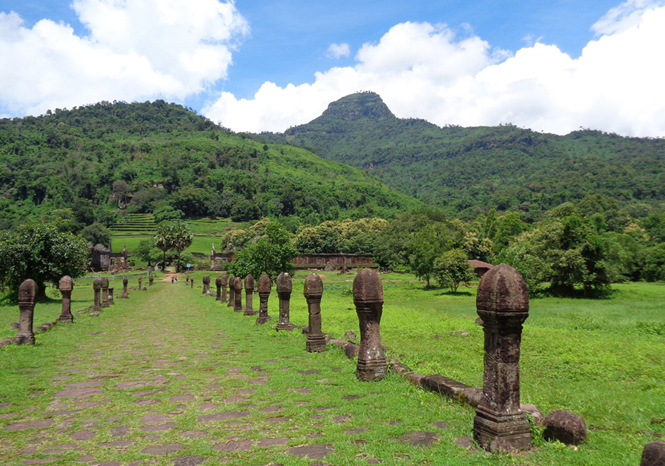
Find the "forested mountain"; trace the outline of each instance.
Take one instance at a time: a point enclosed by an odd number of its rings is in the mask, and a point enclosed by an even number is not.
[[[323,160],[306,150],[288,145],[269,145],[257,142],[243,134],[235,134],[179,105],[158,101],[151,103],[104,102],[68,110],[57,109],[42,116],[0,120],[0,228],[7,228],[28,219],[68,218],[79,227],[96,222],[108,225],[114,222],[118,212],[149,212],[165,208],[179,209],[187,216],[219,216],[241,221],[257,219],[263,216],[297,218],[314,224],[330,219],[376,216],[390,218],[400,212],[421,206],[420,202],[383,184],[362,171],[339,163]]]
[[[474,217],[474,210],[494,208],[498,210],[520,209],[523,220],[532,222],[542,217],[542,212],[567,201],[577,202],[592,193],[615,198],[635,216],[644,216],[656,208],[662,208],[665,198],[665,139],[629,138],[597,131],[582,130],[563,136],[540,133],[510,125],[495,127],[471,127],[448,126],[441,128],[422,119],[400,119],[396,118],[376,93],[366,92],[348,96],[332,103],[320,117],[307,124],[291,128],[283,134],[261,133],[256,139],[312,148],[320,157],[345,163],[366,170],[388,184],[440,208],[449,214]]]

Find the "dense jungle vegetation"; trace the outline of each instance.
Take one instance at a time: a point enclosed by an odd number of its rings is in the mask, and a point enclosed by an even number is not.
[[[644,217],[663,207],[665,200],[665,139],[631,138],[583,129],[564,136],[540,133],[512,126],[462,128],[458,126],[439,127],[424,120],[396,118],[376,93],[366,92],[348,96],[330,104],[328,109],[318,118],[307,124],[291,128],[283,134],[264,133],[254,136],[259,140],[287,143],[311,148],[321,157],[364,169],[388,184],[441,209],[448,215],[469,219],[475,217],[477,208],[483,211],[494,208],[498,211],[519,209],[522,220],[531,223],[543,218],[545,211],[566,202],[578,202],[593,193],[617,199],[633,216]]]
[[[42,116],[0,120],[0,229],[7,229],[20,222],[61,218],[74,232],[94,223],[111,226],[122,212],[136,213],[175,209],[187,216],[229,217],[235,221],[255,220],[265,216],[283,218],[285,224],[303,221],[316,224],[329,219],[375,216],[388,218],[419,205],[418,201],[386,186],[360,170],[339,163],[323,160],[306,150],[286,145],[270,145],[259,143],[242,134],[235,134],[179,105],[157,101],[142,103],[104,102],[68,110],[57,109]]]

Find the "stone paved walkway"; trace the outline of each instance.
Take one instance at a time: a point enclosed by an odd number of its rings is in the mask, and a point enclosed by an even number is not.
[[[306,354],[302,334],[276,333],[269,325],[261,327],[222,304],[184,285],[159,284],[145,292],[134,291],[128,300],[119,300],[99,317],[80,317],[73,328],[83,336],[57,359],[44,361],[40,367],[17,368],[18,373],[34,381],[30,407],[16,413],[13,402],[0,399],[0,464],[82,464],[112,466],[162,464],[183,466],[220,464],[406,464],[425,461],[453,448],[455,455],[468,455],[462,437],[470,432],[472,412],[420,392],[397,378],[377,384],[355,382],[355,364],[337,350],[321,354]],[[412,430],[415,419],[426,419],[429,430]],[[54,344],[46,334],[38,337],[43,345]],[[340,381],[353,381],[349,388]]]

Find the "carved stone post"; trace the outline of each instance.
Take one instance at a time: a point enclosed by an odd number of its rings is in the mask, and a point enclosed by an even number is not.
[[[483,397],[477,408],[474,420],[474,438],[480,446],[489,451],[514,452],[531,448],[531,439],[530,428],[526,415],[520,410],[520,392],[519,365],[522,324],[528,318],[529,298],[526,285],[520,274],[513,268],[505,264],[501,264],[490,269],[482,278],[478,288],[477,299],[477,312],[483,322],[485,337],[484,347],[485,351],[484,362]]]
[[[320,305],[323,291],[323,286],[321,278],[315,273],[311,273],[306,279],[304,285],[304,295],[308,304],[309,320],[309,330],[306,343],[306,350],[309,352],[322,352],[326,350],[326,341],[321,329],[321,309]]]
[[[207,295],[205,294],[209,294],[209,289],[210,279],[209,275],[204,275],[202,279],[203,286],[202,287],[202,294]]]
[[[61,278],[59,282],[59,289],[61,293],[62,297],[62,307],[61,314],[58,319],[59,322],[73,323],[74,319],[71,313],[71,295],[73,288],[73,281],[70,276],[66,275]]]
[[[264,324],[268,322],[271,318],[268,314],[268,302],[269,296],[271,292],[271,281],[267,274],[263,274],[260,278],[258,282],[258,290],[260,301],[260,305],[259,314],[256,321],[257,324]]]
[[[280,330],[292,331],[294,327],[290,322],[290,298],[292,291],[292,284],[291,277],[288,273],[284,272],[277,277],[277,284],[276,286],[279,299],[279,318],[277,328],[278,332]]]
[[[220,279],[221,279],[221,293],[222,291],[221,299],[222,303],[227,302],[227,295],[228,277],[226,272],[223,272]]]
[[[108,278],[104,277],[101,280],[101,288],[102,286],[101,295],[101,308],[105,308],[109,307],[108,294],[109,282]]]
[[[235,290],[234,286],[235,282],[235,276],[230,276],[228,286],[229,284],[229,297],[227,307],[229,307],[234,308],[235,302]]]
[[[216,279],[215,283],[216,285],[216,301],[222,301],[221,294],[222,281],[221,277],[218,276]]]
[[[233,284],[234,292],[234,312],[243,312],[242,305],[242,281],[239,277],[235,277]]]
[[[35,281],[31,279],[27,279],[20,285],[18,301],[20,313],[19,330],[13,342],[18,345],[24,344],[35,345],[35,339],[33,329],[33,322],[35,301],[38,291],[38,287]]]
[[[149,275],[149,286],[153,286],[154,279],[153,275]]]
[[[190,289],[193,289],[194,285],[194,281],[193,276],[190,280]]]
[[[142,277],[139,277],[138,280],[138,288],[140,292],[142,289]]]
[[[97,279],[93,281],[94,299],[93,309],[90,315],[99,315],[101,307],[100,302],[100,295],[102,287],[101,280]]]
[[[124,299],[128,298],[128,281],[127,277],[124,277],[123,280],[123,295],[120,297]]]
[[[244,315],[249,316],[257,314],[258,312],[253,309],[253,298],[252,294],[254,290],[255,281],[254,280],[253,275],[249,274],[245,277],[244,281],[246,297],[246,301]]]
[[[114,305],[114,289],[113,287],[109,287],[108,290],[108,301],[109,305]]]
[[[380,330],[380,323],[383,305],[383,291],[381,279],[373,269],[363,269],[355,278],[353,284],[353,298],[359,320],[361,341],[359,351],[356,374],[359,381],[374,381],[382,379],[386,375],[387,365],[381,343]]]
[[[186,273],[186,284],[189,284],[189,275],[190,274]]]

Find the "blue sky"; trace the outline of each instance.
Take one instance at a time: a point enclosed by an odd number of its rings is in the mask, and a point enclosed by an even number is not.
[[[68,1],[0,0],[0,86],[9,83],[0,94],[0,116],[38,114],[55,106],[70,107],[100,100],[148,100],[163,98],[183,103],[235,130],[278,130],[316,118],[330,101],[361,88],[378,91],[397,115],[421,117],[441,125],[449,123],[468,125],[510,123],[561,134],[581,126],[638,135],[665,136],[665,126],[644,120],[662,117],[665,100],[644,97],[645,90],[662,93],[651,81],[640,83],[642,94],[621,87],[634,82],[634,76],[621,76],[597,90],[590,82],[625,66],[619,60],[646,62],[646,57],[661,55],[663,44],[656,32],[663,15],[661,1],[633,0],[624,3],[603,0],[505,1],[354,1],[318,2],[295,0],[237,0],[234,5],[216,0],[128,0],[120,1],[82,0]],[[154,19],[168,9],[178,21],[168,23]],[[648,67],[635,72],[656,76],[659,70]],[[580,95],[567,103],[558,98],[563,94]],[[623,120],[613,122],[608,113],[624,114]],[[345,54],[331,55],[333,43]],[[622,51],[611,65],[614,50]]]

